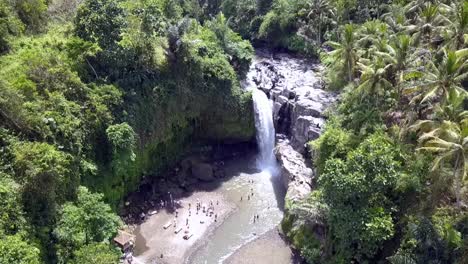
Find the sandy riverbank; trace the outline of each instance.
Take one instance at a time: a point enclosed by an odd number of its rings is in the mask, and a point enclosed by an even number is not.
[[[243,246],[227,259],[224,263],[225,264],[296,264],[301,263],[299,258],[295,256],[293,251],[283,239],[279,233],[277,227],[249,243]]]
[[[137,221],[134,233],[137,237],[134,255],[136,264],[151,264],[155,263],[180,264],[207,264],[221,263],[237,250],[242,249],[244,245],[257,238],[257,234],[263,234],[275,228],[280,222],[283,215],[281,211],[284,194],[279,178],[273,177],[269,172],[261,172],[253,168],[255,163],[254,155],[247,155],[226,161],[224,165],[225,177],[209,183],[197,183],[185,192],[178,192],[174,197],[181,203],[178,208],[177,229],[172,226],[165,230],[163,226],[174,221],[176,212],[171,208],[161,210],[156,214],[149,217],[143,222]],[[207,206],[212,200],[214,204],[215,212],[218,216],[218,221],[214,222],[214,215],[211,217],[196,213],[196,205],[198,199]],[[187,218],[189,219],[189,234],[194,235],[188,240],[183,239]],[[181,233],[174,234],[180,227],[184,228]],[[258,215],[257,221],[253,222],[253,215]],[[191,206],[191,216],[188,217],[189,211],[189,202]],[[152,212],[151,208],[145,212]],[[133,200],[131,204],[137,204]],[[176,193],[171,189],[172,194]],[[203,225],[199,221],[204,221]]]
[[[148,264],[156,263],[178,264],[184,263],[185,259],[199,244],[204,242],[210,232],[223,222],[226,217],[235,210],[236,206],[223,197],[221,194],[215,191],[210,192],[200,191],[194,193],[188,197],[179,199],[180,203],[180,208],[178,208],[178,218],[175,217],[176,213],[172,211],[164,210],[150,217],[133,232],[137,235],[136,253],[136,262]],[[213,202],[217,216],[217,220],[215,223],[215,216],[208,216],[200,210],[197,215],[196,204],[198,200],[208,208],[210,201],[214,201]],[[173,223],[167,230],[162,227],[168,223]],[[193,236],[187,240],[182,237],[187,234]],[[176,235],[175,230],[179,230],[183,229]],[[191,210],[189,210],[189,202],[191,205]],[[176,224],[174,227],[174,220],[176,220]],[[188,218],[188,227],[186,224]],[[163,253],[163,258],[160,257]]]

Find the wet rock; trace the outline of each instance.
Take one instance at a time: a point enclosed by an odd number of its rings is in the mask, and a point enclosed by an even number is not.
[[[336,95],[330,92],[324,90],[324,83],[322,79],[323,66],[307,59],[299,58],[287,54],[279,53],[275,54],[275,59],[267,52],[259,54],[254,65],[253,77],[250,77],[269,97],[273,102],[273,117],[275,128],[277,133],[281,133],[289,136],[294,148],[302,153],[305,153],[304,144],[308,141],[317,138],[320,132],[320,128],[314,127],[314,123],[319,123],[322,128],[325,119],[324,112],[328,106],[336,100]],[[318,122],[312,119],[304,119],[304,117],[318,118]]]
[[[282,105],[278,111],[278,113],[274,120],[275,122],[276,131],[277,133],[281,133],[289,136],[290,135],[291,127],[292,120],[291,120],[293,105],[293,104],[289,101]]]
[[[301,200],[307,197],[311,191],[311,186],[313,175],[313,170],[306,165],[306,161],[302,154],[294,150],[288,140],[280,140],[275,149],[275,154],[281,169],[282,182],[287,189],[286,200],[296,201]]]
[[[296,121],[295,125],[292,131],[291,139],[291,143],[294,149],[298,151],[303,154],[306,152],[306,145],[309,141],[317,139],[320,135],[321,131],[321,127],[323,126],[324,121],[323,119],[310,116],[300,116]]]
[[[192,164],[191,171],[193,176],[198,179],[207,182],[212,181],[216,178],[214,178],[214,173],[213,168],[210,164],[206,163],[194,163],[196,164]]]
[[[292,91],[290,87],[288,87],[284,88],[281,92],[281,95],[288,99],[288,100],[292,100],[295,99],[296,95],[296,94],[293,90]]]
[[[279,113],[282,106],[282,104],[278,102],[274,102],[273,107],[273,119],[275,123],[275,127],[277,127],[277,123],[276,123],[278,119]]]
[[[282,95],[280,95],[276,101],[277,102],[281,104],[282,105],[288,102],[288,98]]]
[[[275,88],[270,91],[270,99],[276,102],[278,98],[281,94],[282,93],[282,89],[278,87]]]
[[[294,111],[294,115],[296,119],[302,116],[322,117],[322,113],[324,112],[325,108],[323,104],[317,101],[312,100],[305,98],[300,98],[295,104]]]
[[[180,165],[180,169],[179,169],[178,173],[183,173],[191,170],[192,164],[192,163],[197,162],[196,158],[192,157],[188,157],[181,161]]]
[[[256,74],[253,80],[256,83],[257,87],[263,91],[268,95],[270,95],[270,90],[271,90],[276,87],[276,85],[278,82],[280,78],[275,66],[269,62],[265,61],[258,63],[255,66]]]

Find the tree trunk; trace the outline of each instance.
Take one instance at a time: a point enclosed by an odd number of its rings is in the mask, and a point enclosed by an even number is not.
[[[348,72],[348,82],[351,82],[353,78],[352,77],[352,67],[351,62],[349,59],[347,64]]]
[[[87,58],[85,58],[86,61],[88,65],[92,70],[94,74],[96,79],[97,79],[99,78],[97,73],[96,71]]]
[[[320,15],[319,18],[318,33],[317,40],[317,44],[320,48],[321,44],[321,27],[322,19],[322,15]]]
[[[455,182],[455,188],[456,202],[457,208],[460,208],[461,206],[461,200],[460,195],[461,189],[460,174],[458,173],[458,169],[460,157],[460,154],[457,154],[457,156],[454,169],[454,173],[453,178]]]

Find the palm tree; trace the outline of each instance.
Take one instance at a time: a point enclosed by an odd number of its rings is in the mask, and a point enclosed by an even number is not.
[[[447,27],[448,35],[449,35],[448,46],[457,49],[461,48],[465,42],[464,38],[465,34],[468,34],[468,1],[464,1],[463,5],[456,2],[452,3],[452,5],[448,7],[450,19],[449,22],[450,27]]]
[[[356,45],[356,36],[355,27],[351,24],[346,24],[344,28],[341,39],[341,43],[330,41],[326,43],[334,49],[330,54],[333,58],[334,57],[336,62],[342,63],[345,70],[345,74],[347,75],[347,79],[350,83],[354,79],[355,71],[356,64],[358,60],[358,55]]]
[[[404,73],[408,66],[409,59],[413,56],[410,53],[412,42],[412,38],[405,34],[397,36],[393,37],[390,43],[387,47],[387,52],[380,52],[376,55],[378,55],[385,58],[391,65],[391,70],[393,74],[393,83],[397,91],[397,100],[399,104],[402,92],[402,84],[404,81]]]
[[[410,2],[404,7],[406,15],[413,17],[417,17],[417,14],[422,12],[427,6],[428,4],[431,5],[438,3],[438,0],[415,0]]]
[[[435,153],[437,156],[433,164],[432,170],[435,171],[441,168],[444,161],[449,162],[452,166],[453,172],[452,177],[455,182],[457,203],[460,207],[460,195],[461,185],[468,180],[467,175],[468,158],[467,154],[468,144],[468,112],[464,108],[464,101],[468,98],[467,95],[456,90],[450,90],[447,102],[443,107],[439,106],[435,107],[435,114],[433,119],[429,120],[420,120],[410,127],[410,130],[423,132],[418,141],[423,146],[418,149],[430,152]]]
[[[387,44],[388,32],[388,26],[387,24],[377,20],[371,20],[373,21],[368,21],[362,25],[360,29],[357,33],[359,39],[356,44],[360,47],[363,52],[360,56],[367,59],[372,59],[375,55],[375,53],[385,50]]]
[[[407,19],[405,15],[404,8],[399,5],[392,5],[388,7],[388,12],[383,14],[380,19],[385,22],[394,32],[401,32],[405,30],[407,22]]]
[[[315,28],[317,28],[316,34],[316,41],[317,45],[321,45],[322,41],[322,35],[327,29],[324,30],[324,26],[328,26],[334,22],[335,11],[333,7],[328,0],[309,0],[306,5],[307,5],[306,9],[301,11],[307,13],[307,18],[309,19],[309,23]]]
[[[463,122],[463,120],[468,119],[468,111],[465,110],[464,106],[464,102],[467,98],[467,95],[456,90],[451,90],[448,95],[448,98],[446,104],[442,106],[438,105],[435,107],[435,111],[436,118],[443,120],[450,120],[454,122],[459,123]]]
[[[449,164],[452,171],[452,178],[455,183],[455,191],[457,206],[461,207],[461,190],[463,182],[467,181],[468,151],[468,119],[464,119],[459,123],[445,120],[440,122],[429,120],[422,121],[413,126],[417,129],[424,126],[428,127],[432,125],[433,129],[428,132],[424,133],[420,136],[418,142],[423,146],[417,149],[419,151],[426,151],[437,155],[433,162],[432,171],[436,171],[443,167],[445,162]]]
[[[385,69],[385,78],[396,88],[397,100],[399,102],[401,97],[404,80],[404,74],[411,60],[415,55],[411,55],[411,46],[413,42],[411,37],[404,34],[393,36],[389,42],[385,39],[378,42],[377,40],[373,40],[375,43],[372,48],[368,49],[370,53],[367,55],[367,59],[361,57],[360,61],[368,65],[372,64],[371,61],[380,61],[385,65],[380,68]]]
[[[360,62],[357,63],[361,71],[361,76],[360,85],[354,91],[362,98],[374,98],[374,105],[377,109],[381,101],[380,99],[384,96],[386,91],[390,90],[393,86],[391,82],[387,78],[392,65],[385,63],[383,59],[376,59],[378,60],[370,65],[366,65]]]
[[[424,43],[428,45],[438,40],[438,38],[435,38],[435,34],[440,33],[444,29],[444,25],[449,23],[447,18],[440,13],[439,6],[434,4],[428,3],[418,16],[416,18],[416,24],[407,27],[407,31],[416,33],[417,39],[422,39]]]
[[[456,90],[463,94],[467,93],[460,83],[468,77],[468,62],[467,58],[468,54],[468,48],[456,51],[444,50],[443,59],[436,62],[428,61],[428,65],[424,72],[418,71],[414,71],[410,74],[414,76],[419,75],[421,81],[417,82],[405,90],[406,94],[416,92],[420,93],[412,99],[412,103],[419,101],[419,105],[430,102],[434,100],[440,100],[442,104],[446,101],[451,90]]]

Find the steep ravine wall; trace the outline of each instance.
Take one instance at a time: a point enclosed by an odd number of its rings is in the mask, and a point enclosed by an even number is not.
[[[266,93],[273,102],[273,115],[277,136],[277,142],[275,150],[275,154],[281,169],[282,182],[287,190],[285,205],[285,215],[282,225],[283,231],[296,247],[305,236],[315,236],[319,241],[323,236],[323,222],[317,221],[304,225],[305,220],[300,209],[303,200],[310,199],[315,175],[311,158],[307,154],[307,143],[318,138],[323,130],[326,118],[324,114],[327,108],[336,101],[336,95],[324,90],[321,75],[324,67],[307,59],[299,58],[286,54],[273,54],[266,52],[260,52],[257,56],[254,67],[249,76],[258,87]]]
[[[241,144],[255,141],[255,128],[252,98],[250,93],[241,91],[239,87],[233,87],[233,93],[225,95],[207,96],[198,93],[197,98],[186,98],[186,95],[174,96],[166,100],[161,105],[156,98],[141,95],[136,99],[128,100],[128,116],[125,120],[135,129],[137,141],[133,159],[118,161],[123,169],[116,171],[110,163],[104,164],[100,167],[101,175],[98,182],[93,181],[91,185],[105,193],[107,200],[115,205],[121,204],[126,195],[137,189],[144,177],[162,177],[166,171],[173,167],[186,156],[205,148],[222,144]]]

